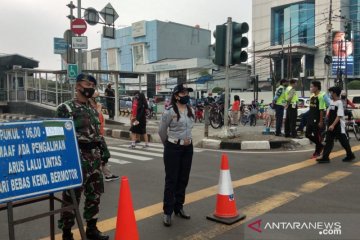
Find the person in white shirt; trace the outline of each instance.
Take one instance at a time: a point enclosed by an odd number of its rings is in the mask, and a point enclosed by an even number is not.
[[[326,133],[326,144],[323,152],[322,157],[316,158],[318,163],[330,163],[329,157],[334,145],[334,139],[337,138],[342,146],[346,151],[346,157],[342,160],[345,162],[350,162],[354,160],[355,156],[351,149],[345,130],[345,124],[343,103],[340,99],[341,89],[338,87],[332,87],[328,90],[332,99],[329,106],[328,111],[328,129]]]

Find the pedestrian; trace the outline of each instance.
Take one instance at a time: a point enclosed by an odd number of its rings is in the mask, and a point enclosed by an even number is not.
[[[252,102],[248,107],[250,114],[249,116],[250,126],[254,126],[254,127],[256,126],[256,122],[258,111],[258,107],[256,101],[252,101]]]
[[[59,105],[56,112],[57,118],[69,118],[73,120],[74,124],[78,143],[82,166],[83,178],[83,183],[82,187],[74,189],[77,201],[80,201],[81,194],[84,190],[85,202],[83,215],[87,223],[86,233],[87,239],[96,240],[106,240],[110,237],[102,234],[97,227],[97,222],[99,211],[100,197],[104,190],[103,179],[100,168],[101,162],[101,152],[105,150],[100,133],[100,124],[97,111],[91,107],[89,100],[93,95],[95,91],[94,79],[91,75],[78,74],[75,86],[76,94],[75,98]],[[62,240],[74,240],[71,229],[75,222],[75,214],[71,211],[63,211],[61,215],[58,226],[63,231]],[[69,190],[62,192],[63,208],[68,204],[72,204],[72,200]]]
[[[144,148],[148,148],[149,147],[148,138],[146,131],[146,112],[148,108],[147,100],[146,99],[144,93],[136,92],[132,106],[131,125],[130,131],[131,133],[131,144],[129,147],[134,149],[136,146],[137,135],[140,136],[138,137],[143,136],[145,143],[146,144],[142,147]]]
[[[106,101],[107,108],[109,115],[109,119],[114,119],[115,111],[115,93],[114,89],[111,88],[111,84],[109,83],[105,91]]]
[[[193,88],[187,88],[182,85],[177,85],[173,91],[171,99],[171,106],[163,113],[159,128],[159,135],[164,146],[165,184],[163,207],[164,214],[163,217],[163,222],[165,226],[171,226],[171,216],[174,211],[177,216],[186,219],[190,219],[190,216],[182,209],[185,201],[185,191],[188,184],[191,167],[192,163],[193,151],[192,136],[191,132],[194,124],[194,113],[192,109],[188,104],[189,100],[189,92],[193,92]]]
[[[299,138],[297,134],[296,128],[297,118],[298,101],[299,101],[297,92],[296,90],[297,80],[293,79],[290,82],[289,86],[287,87],[285,91],[286,109],[285,130],[285,137]]]
[[[346,157],[342,160],[345,162],[350,162],[354,160],[355,156],[351,149],[345,130],[345,116],[342,102],[340,99],[341,89],[338,87],[332,87],[328,90],[332,99],[330,103],[330,107],[328,109],[328,129],[326,133],[326,142],[323,153],[322,157],[317,158],[318,163],[330,163],[329,157],[334,145],[334,139],[337,138],[342,146],[346,151]]]
[[[259,107],[260,119],[264,119],[265,109],[265,104],[263,99],[262,98],[259,104]]]
[[[313,80],[310,86],[310,92],[311,92],[309,113],[306,127],[306,131],[305,136],[316,145],[315,150],[311,158],[317,158],[321,153],[324,147],[322,143],[322,138],[321,133],[324,127],[324,119],[325,115],[326,105],[323,95],[320,91],[321,91],[321,81]]]
[[[239,121],[240,102],[240,99],[238,95],[236,95],[234,96],[234,100],[231,110],[231,121],[232,125],[238,125]]]
[[[270,103],[267,108],[265,114],[265,125],[267,129],[267,132],[270,132],[270,128],[274,128],[275,116],[275,112],[274,107],[272,103]]]
[[[276,130],[275,135],[277,136],[281,136],[281,132],[283,123],[284,112],[284,108],[286,104],[285,95],[285,88],[286,88],[288,84],[288,80],[284,79],[283,78],[280,82],[280,86],[276,89],[275,96],[273,101],[274,107],[275,105],[276,117]]]
[[[107,146],[106,143],[104,136],[105,132],[104,128],[105,124],[105,120],[102,111],[102,104],[97,101],[97,99],[99,96],[99,92],[95,92],[92,98],[89,99],[90,102],[92,107],[97,110],[98,114],[99,114],[100,130],[100,134],[102,138],[103,143]],[[109,152],[107,147],[106,148],[107,151],[102,152],[101,163],[101,169],[104,176],[105,181],[113,181],[119,179],[119,176],[115,175],[112,173],[108,164],[108,160],[110,157],[110,152]]]

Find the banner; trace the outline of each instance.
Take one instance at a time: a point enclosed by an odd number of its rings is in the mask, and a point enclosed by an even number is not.
[[[353,41],[346,41],[345,38],[345,33],[340,31],[335,31],[332,35],[332,75],[335,76],[345,75],[347,73],[348,76],[352,76],[354,73],[354,59],[353,52],[354,50]]]
[[[60,191],[82,186],[82,174],[79,154],[73,121],[69,120],[46,120],[44,121],[33,121],[2,123],[0,125],[0,203],[8,202],[12,201]]]

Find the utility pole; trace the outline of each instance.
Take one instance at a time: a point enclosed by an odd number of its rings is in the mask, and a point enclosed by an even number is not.
[[[288,75],[290,76],[290,78],[291,80],[293,76],[292,69],[292,20],[290,17],[290,47],[289,52],[290,50],[289,59],[289,71],[290,71]]]
[[[331,56],[331,39],[332,21],[332,0],[330,0],[329,15],[329,21],[327,27],[327,37],[326,35],[327,43],[326,54],[327,56]],[[332,71],[332,65],[331,60],[329,64],[325,64],[326,76],[326,82],[327,90],[330,86],[330,82],[329,79],[330,71]]]
[[[282,33],[281,35],[282,41],[281,39],[282,43],[281,60],[281,79],[284,79],[284,33]]]
[[[225,74],[225,79],[226,83],[225,90],[225,94],[224,113],[224,124],[225,130],[227,133],[228,123],[228,118],[229,98],[229,93],[230,95],[229,86],[229,80],[230,60],[231,54],[232,48],[231,50],[232,32],[232,18],[230,17],[228,17],[227,22],[227,31],[226,35],[227,35],[226,41],[226,45],[225,64],[226,69]]]
[[[253,85],[254,99],[254,101],[256,97],[255,94],[256,80],[256,76],[255,63],[255,41],[253,41],[253,72],[252,70],[253,74],[253,78],[254,80]]]
[[[80,49],[78,49],[78,71],[79,73],[82,72],[82,50]],[[77,0],[77,17],[80,18],[81,18],[81,0]]]

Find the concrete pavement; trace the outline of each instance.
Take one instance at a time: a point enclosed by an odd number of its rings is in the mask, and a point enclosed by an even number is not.
[[[350,163],[344,163],[340,160],[344,153],[337,144],[332,162],[326,165],[319,165],[309,158],[312,152],[308,151],[276,152],[228,152],[232,179],[238,208],[249,216],[243,221],[233,226],[225,226],[206,220],[205,216],[214,211],[218,180],[221,151],[215,151],[199,149],[195,152],[185,208],[192,216],[191,220],[186,220],[174,218],[172,227],[166,229],[162,224],[161,219],[164,178],[164,172],[161,154],[162,146],[156,143],[149,149],[143,150],[139,145],[134,152],[126,147],[130,142],[117,139],[108,139],[113,159],[110,164],[113,172],[120,175],[125,175],[129,177],[137,224],[141,239],[221,239],[231,240],[244,239],[244,227],[250,220],[267,213],[310,213],[314,214],[331,213],[360,213],[358,188],[360,166],[358,162]],[[102,198],[99,228],[114,237],[119,189],[119,181],[106,183],[105,193]],[[48,239],[48,218],[16,227],[16,234],[18,239]],[[15,217],[40,211],[47,208],[49,204],[43,203],[15,210]],[[0,239],[7,239],[6,221],[0,221]],[[353,148],[359,157],[360,146],[356,142],[352,142]],[[1,219],[6,219],[6,212],[0,212]],[[294,239],[290,236],[284,236],[278,240],[287,239]],[[128,161],[119,163],[117,160]],[[143,158],[136,159],[136,155]]]

